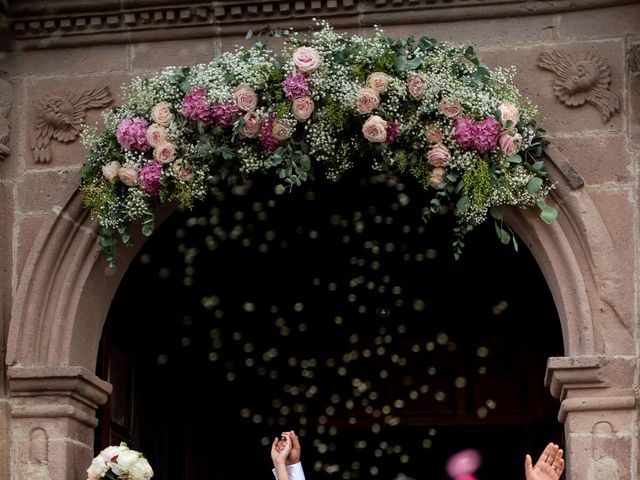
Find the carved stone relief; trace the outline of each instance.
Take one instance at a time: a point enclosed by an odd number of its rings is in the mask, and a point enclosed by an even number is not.
[[[8,115],[11,108],[13,97],[13,88],[11,84],[4,80],[0,79],[0,161],[5,159],[10,155],[11,151],[9,147],[9,139],[10,129],[8,121]]]
[[[35,163],[50,163],[52,159],[50,147],[50,141],[54,139],[64,143],[71,143],[78,137],[87,110],[103,108],[111,104],[113,100],[108,86],[97,89],[85,90],[75,94],[69,92],[49,95],[40,101],[36,109],[36,126],[32,135],[31,144]]]
[[[44,429],[40,428],[35,428],[31,431],[30,438],[30,449],[29,462],[33,464],[48,464],[48,436]]]
[[[603,58],[591,53],[577,53],[573,54],[556,51],[542,53],[538,63],[539,68],[553,72],[558,76],[553,85],[556,97],[568,107],[579,107],[587,103],[596,107],[601,114],[603,121],[607,122],[620,108],[619,97],[609,90],[609,85],[611,81],[611,70]]]
[[[618,461],[614,458],[614,451],[615,433],[610,422],[603,421],[595,424],[592,431],[593,435],[592,458],[589,465],[589,478],[595,480],[619,480],[620,478]]]

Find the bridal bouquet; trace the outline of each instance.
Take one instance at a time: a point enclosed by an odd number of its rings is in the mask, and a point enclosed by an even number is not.
[[[544,201],[553,186],[543,164],[544,131],[536,126],[537,109],[513,84],[513,69],[488,70],[472,46],[458,46],[426,38],[393,39],[377,28],[370,38],[337,34],[327,22],[319,21],[317,30],[306,36],[291,31],[277,32],[285,41],[279,56],[260,43],[216,56],[211,63],[187,67],[170,67],[150,78],[134,80],[124,91],[125,103],[105,114],[105,130],[86,129],[82,137],[90,150],[83,173],[85,204],[102,224],[102,250],[110,264],[114,260],[117,235],[127,245],[131,237],[126,227],[138,220],[146,236],[154,230],[154,205],[170,201],[187,208],[208,194],[211,177],[273,175],[277,194],[319,175],[334,179],[356,164],[368,163],[372,168],[414,177],[432,196],[425,208],[428,213],[452,212],[459,220],[454,232],[454,255],[458,256],[464,234],[491,216],[496,222],[496,231],[501,242],[517,244],[503,221],[502,206],[538,206],[541,220],[551,224],[558,212]]]
[[[121,443],[120,446],[110,446],[101,451],[99,455],[94,458],[91,465],[87,470],[88,475],[87,480],[98,480],[103,478],[111,480],[147,480],[153,478],[153,471],[148,462],[140,452],[128,448],[125,443]]]

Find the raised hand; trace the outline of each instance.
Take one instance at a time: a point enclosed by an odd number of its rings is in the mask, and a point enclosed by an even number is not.
[[[284,437],[280,440],[276,437],[273,442],[271,450],[271,457],[275,467],[282,466],[284,467],[286,464],[286,460],[289,455],[291,451],[292,446],[291,441],[288,437]]]
[[[286,464],[289,465],[295,464],[300,462],[301,454],[301,447],[297,436],[293,430],[289,432],[282,432],[282,438],[288,437],[291,442],[291,450],[286,460]]]
[[[554,444],[550,443],[544,450],[534,467],[530,455],[526,455],[525,464],[525,472],[526,480],[559,480],[564,469],[563,450]]]

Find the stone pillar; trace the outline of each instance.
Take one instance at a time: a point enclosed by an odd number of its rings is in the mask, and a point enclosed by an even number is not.
[[[11,465],[15,476],[10,480],[85,480],[87,469],[93,456],[93,432],[98,423],[95,413],[98,406],[105,403],[111,391],[111,385],[83,368],[75,366],[43,367],[12,366],[8,370],[9,383],[12,400],[11,404],[12,430]]]
[[[635,433],[636,417],[636,397],[634,385],[636,359],[632,357],[612,356],[581,356],[577,357],[553,357],[548,360],[545,384],[550,388],[552,395],[561,401],[559,420],[565,424],[566,442],[566,454],[569,460],[566,475],[567,480],[630,480],[635,477],[633,470],[634,451],[638,447]]]

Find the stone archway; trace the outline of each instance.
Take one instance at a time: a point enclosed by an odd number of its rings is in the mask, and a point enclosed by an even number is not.
[[[12,398],[12,456],[17,479],[49,478],[53,480],[81,478],[93,454],[93,430],[96,426],[95,409],[106,401],[112,386],[93,375],[101,331],[112,299],[123,275],[137,252],[136,248],[122,249],[117,268],[108,271],[96,248],[97,226],[82,206],[81,196],[77,191],[64,208],[42,228],[30,253],[20,281],[12,312],[6,361]],[[562,402],[559,419],[566,424],[567,446],[570,455],[568,479],[585,479],[597,424],[605,420],[611,424],[608,441],[615,443],[616,460],[619,471],[631,453],[635,402],[633,387],[635,363],[631,312],[627,311],[622,300],[631,287],[622,281],[621,266],[616,263],[611,237],[589,194],[579,190],[582,181],[567,159],[551,146],[547,151],[548,167],[558,184],[553,196],[561,214],[552,226],[541,223],[533,210],[510,210],[507,220],[532,251],[552,291],[562,324],[566,356],[549,359],[546,383]],[[137,238],[135,242],[139,249],[144,239]],[[160,216],[164,218],[171,212],[168,208]]]

